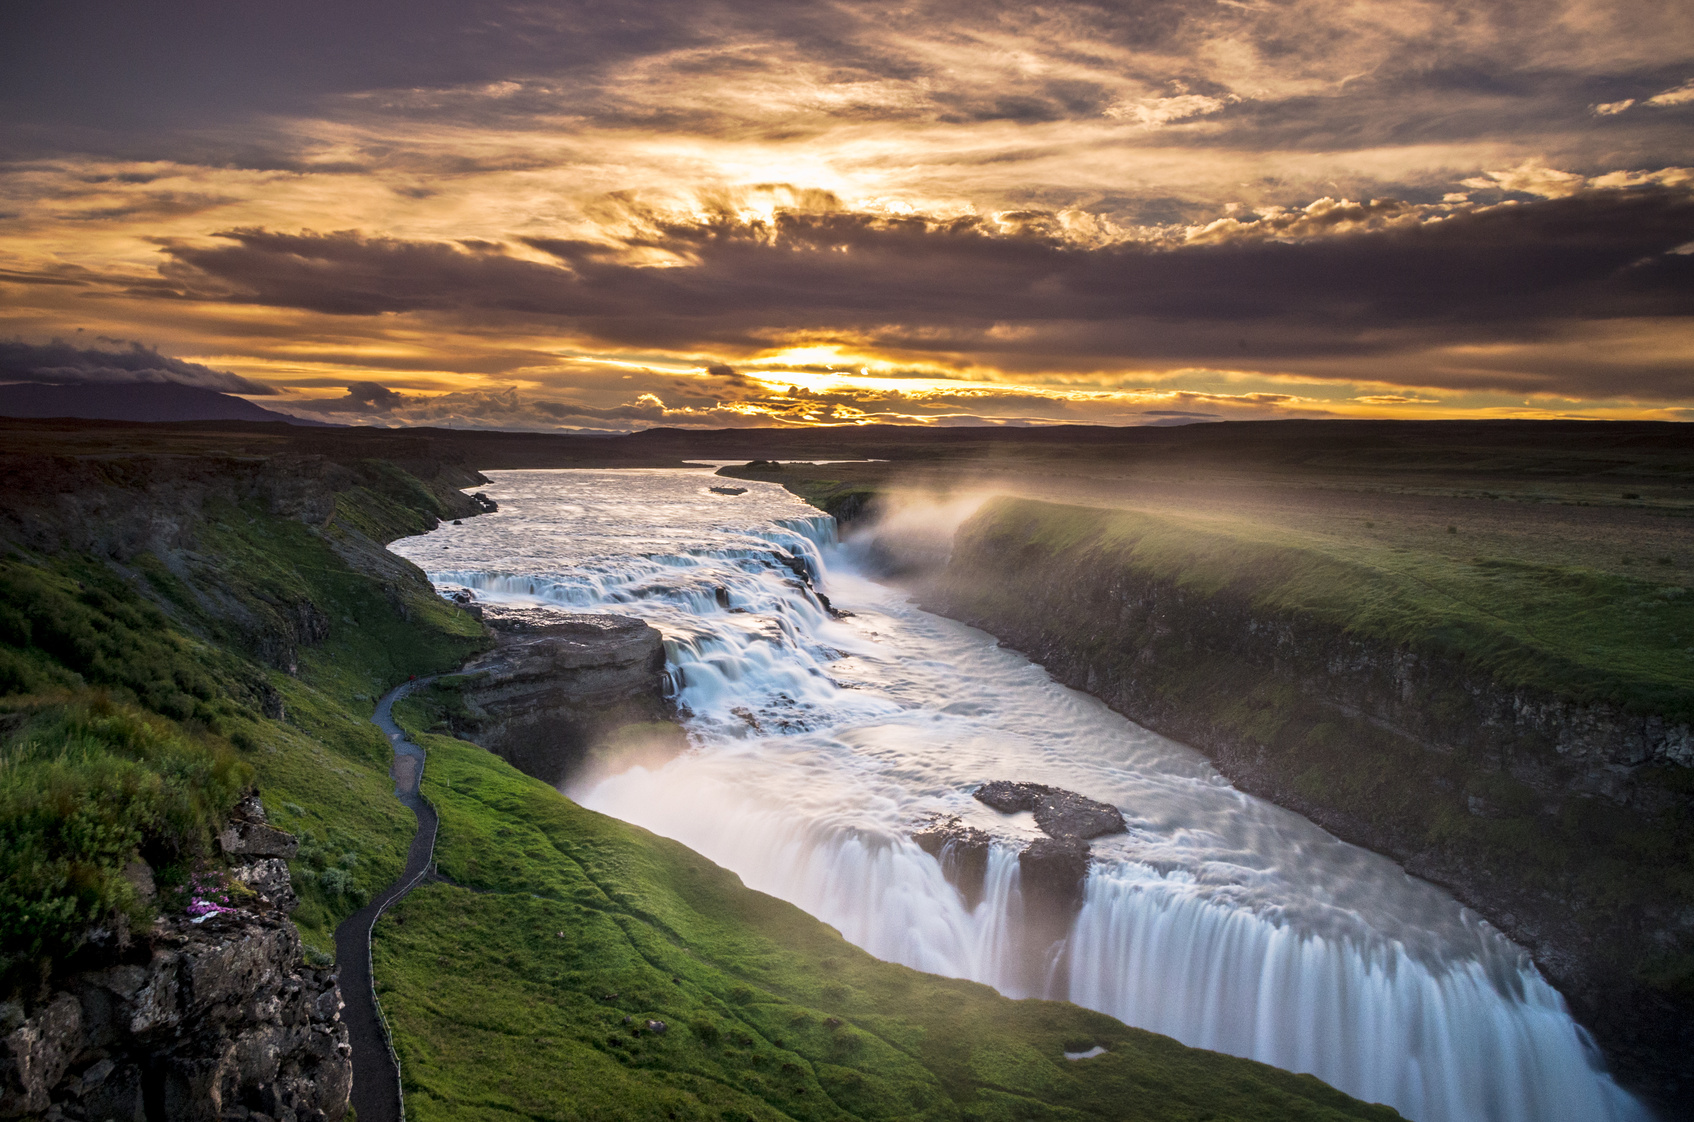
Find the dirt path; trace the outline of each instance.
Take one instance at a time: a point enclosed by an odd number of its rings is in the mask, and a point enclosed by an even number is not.
[[[384,910],[427,876],[431,867],[438,822],[436,812],[418,793],[426,754],[407,738],[392,719],[392,705],[409,691],[432,680],[427,678],[404,683],[382,698],[372,719],[390,741],[395,754],[391,775],[396,779],[395,796],[413,811],[418,823],[405,868],[399,878],[341,924],[335,934],[337,960],[340,965],[340,982],[345,1008],[341,1017],[350,1029],[354,1078],[351,1100],[360,1122],[399,1122],[404,1116],[398,1066],[377,1006],[371,972],[371,929]]]

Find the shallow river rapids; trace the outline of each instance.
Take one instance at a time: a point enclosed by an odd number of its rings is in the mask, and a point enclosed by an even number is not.
[[[1594,1048],[1523,952],[1447,895],[1384,858],[1339,841],[1302,817],[1237,791],[1195,751],[1138,727],[977,630],[915,608],[904,594],[865,577],[851,545],[836,545],[831,521],[773,485],[749,483],[743,496],[714,495],[705,470],[493,472],[500,512],[395,544],[440,586],[469,587],[488,600],[637,615],[661,629],[693,748],[661,765],[635,768],[569,792],[586,805],[676,839],[739,874],[749,886],[796,903],[875,955],[936,973],[979,980],[1009,995],[1063,998],[1181,1040],[1299,1071],[1425,1122],[1595,1122],[1648,1117],[1604,1072]],[[1052,783],[1119,806],[1130,833],[1096,840],[1085,901],[1066,937],[1053,944],[1024,930],[1016,850],[1038,834],[1031,815],[1002,816],[969,797],[979,783],[998,778]],[[953,813],[995,836],[984,898],[972,909],[907,834],[929,812]],[[794,560],[850,619],[833,620],[794,572]]]

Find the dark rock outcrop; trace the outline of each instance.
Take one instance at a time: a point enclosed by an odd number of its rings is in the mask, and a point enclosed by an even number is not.
[[[463,700],[463,710],[450,716],[455,734],[489,749],[526,773],[557,786],[584,758],[591,745],[622,724],[669,719],[674,714],[668,695],[661,633],[642,621],[623,616],[567,614],[540,609],[487,609],[485,618],[496,634],[497,646],[449,682]]]
[[[910,835],[919,847],[936,858],[949,882],[959,890],[968,908],[974,909],[982,898],[987,870],[990,845],[989,835],[979,829],[965,825],[957,816],[933,815],[922,824]]]
[[[262,806],[256,797],[250,796],[238,804],[224,830],[218,836],[219,847],[230,857],[267,858],[290,859],[298,852],[298,841],[293,835],[270,826],[266,821]]]
[[[1088,844],[1077,837],[1039,838],[1024,848],[1018,856],[1026,911],[1032,918],[1061,919],[1067,923],[1081,903],[1090,857]]]
[[[485,616],[483,606],[476,602],[475,594],[470,589],[458,588],[447,594],[448,599],[458,605],[475,619],[483,620]]]
[[[1086,839],[1126,831],[1127,827],[1122,815],[1116,807],[1090,799],[1071,791],[1039,784],[995,780],[974,792],[975,798],[1001,813],[1032,811],[1040,828],[1052,837]]]
[[[109,960],[60,980],[56,989],[27,1010],[15,1003],[0,1004],[0,1116],[135,1121],[272,1119],[276,1122],[336,1122],[346,1114],[353,1077],[337,974],[305,965],[298,934],[287,918],[295,903],[284,859],[248,851],[253,860],[232,870],[240,906],[194,920],[183,914],[160,919],[146,938],[115,951]],[[269,851],[293,850],[293,838],[265,825],[256,800],[248,801],[242,821],[230,827],[239,842]]]
[[[1071,791],[1042,784],[996,780],[977,788],[972,797],[1002,813],[1033,812],[1038,826],[1050,837],[1036,840],[1020,851],[1019,860],[1026,916],[1037,929],[1046,928],[1053,937],[1061,934],[1081,902],[1090,856],[1087,839],[1126,831],[1127,827],[1119,809]]]

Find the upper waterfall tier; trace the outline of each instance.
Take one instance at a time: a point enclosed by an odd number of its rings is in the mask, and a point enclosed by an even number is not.
[[[468,587],[484,598],[635,615],[658,627],[694,748],[666,763],[638,767],[571,792],[587,805],[680,840],[765,891],[799,904],[872,953],[929,971],[978,979],[1012,995],[1067,998],[1178,1039],[1314,1074],[1346,1091],[1428,1122],[1644,1119],[1646,1113],[1603,1072],[1594,1048],[1524,953],[1437,888],[1410,877],[1389,860],[1337,840],[1302,817],[1234,790],[1198,753],[1128,722],[978,631],[922,611],[857,569],[851,548],[834,544],[831,523],[772,485],[751,483],[747,495],[714,495],[703,471],[493,472],[499,512],[395,545],[443,587]],[[988,779],[1034,782],[1085,793],[1122,811],[1128,832],[1097,837],[1081,910],[1056,929],[1026,911],[1015,852],[1040,834],[1030,813],[1001,815],[970,797]],[[994,837],[980,900],[971,906],[909,834],[931,814],[952,815]],[[818,594],[854,615],[835,619]]]

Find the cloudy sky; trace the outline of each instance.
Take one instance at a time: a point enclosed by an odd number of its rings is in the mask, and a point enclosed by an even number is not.
[[[1572,416],[1694,419],[1694,8],[1684,0],[1197,0],[1032,4],[454,0],[105,2],[14,0],[0,17],[0,381],[182,381],[251,396],[268,407],[342,421],[611,430],[774,423],[1157,423],[1263,416]]]

